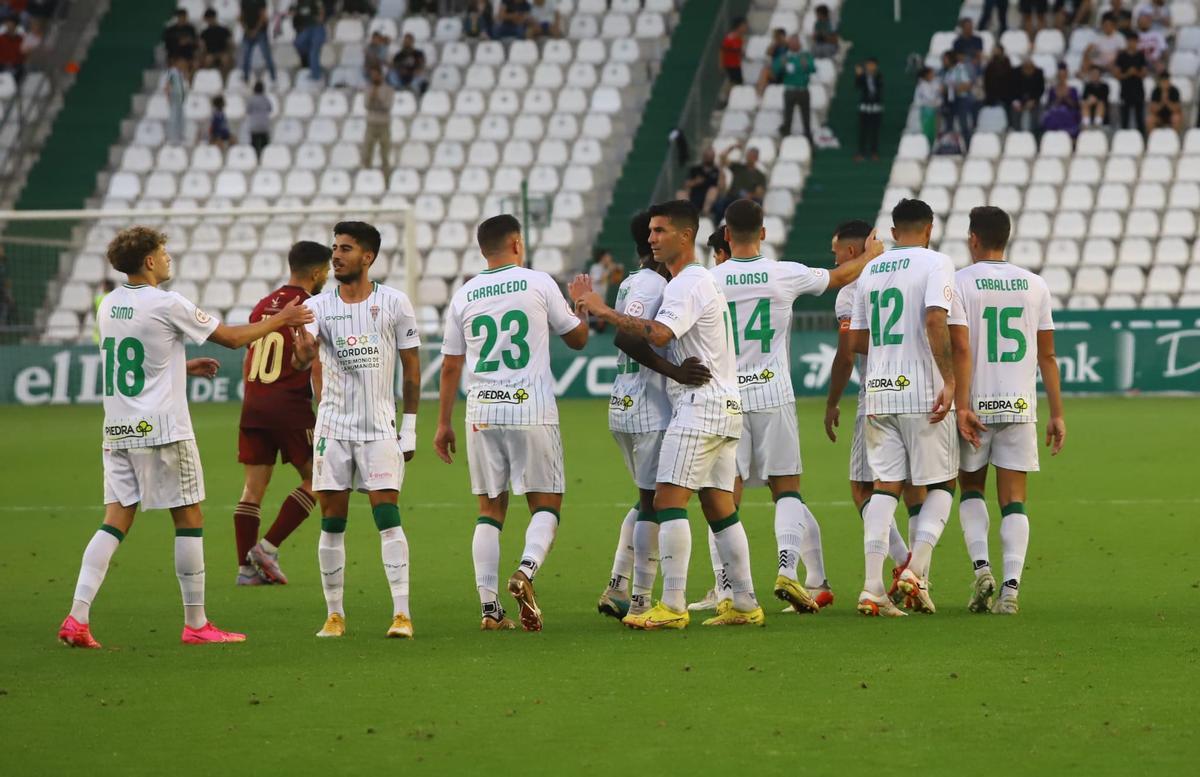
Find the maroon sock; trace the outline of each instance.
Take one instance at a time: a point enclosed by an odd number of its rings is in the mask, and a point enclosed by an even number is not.
[[[308,516],[312,511],[315,505],[314,497],[308,492],[302,488],[296,488],[288,496],[282,504],[276,519],[263,538],[278,548],[286,539]]]
[[[234,524],[239,566],[247,564],[246,557],[251,548],[257,543],[260,523],[260,505],[242,501],[237,504],[234,513]]]

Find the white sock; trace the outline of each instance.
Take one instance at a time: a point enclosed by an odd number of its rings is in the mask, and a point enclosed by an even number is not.
[[[344,606],[344,576],[346,555],[344,541],[344,531],[332,532],[322,530],[319,541],[318,554],[323,593],[327,604],[327,613],[345,615]]]
[[[883,582],[883,567],[884,559],[887,554],[889,525],[893,519],[898,499],[890,494],[876,491],[872,496],[863,512],[865,567],[865,575],[864,590],[876,596],[884,595],[886,591]]]
[[[797,569],[800,558],[800,550],[804,540],[803,507],[801,500],[793,496],[783,496],[775,502],[775,530],[778,552],[778,574],[793,580],[798,580]]]
[[[905,542],[904,538],[899,531],[897,523],[893,514],[890,526],[889,539],[889,549],[888,554],[896,565],[905,563],[909,556],[909,549]]]
[[[498,599],[500,548],[500,527],[486,522],[481,518],[476,524],[472,544],[472,555],[475,571],[476,584],[481,604],[495,603]]]
[[[111,558],[119,546],[121,540],[112,532],[118,530],[105,528],[97,531],[87,545],[83,554],[70,615],[81,623],[89,623],[90,607],[106,575]]]
[[[707,534],[711,565],[714,573],[714,590],[719,602],[732,598],[732,587],[715,541],[714,535],[710,528]]]
[[[906,506],[906,512],[908,513],[907,534],[907,544],[910,554],[916,540],[917,520],[922,504],[919,503],[912,506]]]
[[[800,554],[806,569],[806,577],[805,586],[810,588],[825,585],[827,576],[824,565],[820,528],[813,514],[806,504],[801,502],[804,529],[803,542],[800,549]]]
[[[726,575],[730,584],[732,598],[735,609],[745,612],[753,610],[758,607],[753,588],[748,540],[743,526],[734,512],[732,518],[734,523],[713,534],[720,555],[725,565]]]
[[[380,531],[381,553],[384,568],[393,601],[393,615],[410,615],[409,602],[409,549],[405,533],[400,525]]]
[[[1002,586],[1002,593],[1016,595],[1022,574],[1029,540],[1029,520],[1024,511],[1024,503],[1011,503],[1002,509],[1003,516],[1001,521],[1000,534],[1002,543],[1004,584]]]
[[[989,569],[988,533],[989,529],[989,516],[986,502],[982,495],[977,492],[966,492],[960,503],[960,522],[969,555],[977,578]]]
[[[525,537],[525,547],[523,551],[519,569],[531,581],[544,562],[547,555],[553,544],[556,534],[559,519],[556,513],[546,510],[539,510],[532,515]]]
[[[609,586],[612,590],[623,593],[627,592],[630,579],[633,575],[635,559],[633,540],[633,534],[639,510],[635,507],[628,511],[621,525],[618,544],[614,557]]]
[[[632,583],[632,596],[649,597],[652,593],[659,566],[659,525],[653,520],[638,520],[635,524],[633,534],[634,558],[634,569]]]
[[[692,537],[684,509],[658,512],[660,520],[659,531],[660,560],[663,576],[663,585],[662,602],[668,607],[678,612],[685,611],[687,606],[686,597],[687,572],[691,551]],[[671,515],[666,520],[662,520],[664,514]]]
[[[205,572],[202,536],[181,536],[177,534],[175,538],[175,568],[181,591],[186,625],[193,628],[203,627],[207,622],[204,605],[205,585]]]
[[[241,564],[238,568],[239,575],[244,575],[248,576],[256,574],[256,570],[254,566],[246,564]]]
[[[259,539],[258,543],[263,550],[270,555],[274,555],[278,553],[278,547],[271,543],[265,537]]]
[[[919,577],[927,579],[933,550],[939,540],[948,519],[953,501],[951,492],[938,488],[930,488],[916,520],[917,524],[915,538],[912,549],[912,561],[910,565]]]

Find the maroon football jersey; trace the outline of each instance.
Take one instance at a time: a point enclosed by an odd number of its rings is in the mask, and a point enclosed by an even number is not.
[[[253,342],[248,348],[243,370],[244,394],[240,426],[250,428],[310,429],[315,426],[310,369],[296,371],[292,364],[295,335],[291,328],[284,328]],[[294,297],[300,305],[311,296],[303,289],[295,286],[285,285],[268,295],[255,306],[248,320],[253,323],[277,313]]]

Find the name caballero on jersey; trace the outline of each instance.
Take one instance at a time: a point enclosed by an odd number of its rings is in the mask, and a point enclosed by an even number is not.
[[[1023,397],[1014,397],[1010,398],[992,398],[976,400],[976,412],[981,415],[1013,414],[1018,415],[1028,412],[1031,404]]]
[[[477,401],[484,404],[509,404],[520,405],[529,399],[529,393],[523,388],[510,389],[506,388],[481,388],[476,390],[474,396]]]
[[[911,380],[902,374],[894,378],[888,377],[868,379],[866,386],[867,392],[902,391],[908,388],[911,384]]]

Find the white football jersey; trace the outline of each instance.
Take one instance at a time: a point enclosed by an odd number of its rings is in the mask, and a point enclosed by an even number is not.
[[[925,319],[927,307],[939,307],[951,312],[955,295],[953,265],[949,256],[921,247],[897,247],[887,251],[866,265],[857,283],[858,287],[851,329],[869,331],[869,355],[866,378],[866,413],[871,414],[931,413],[935,399],[944,384],[932,356],[926,332]]]
[[[671,406],[667,391],[667,379],[662,375],[643,366],[623,352],[619,352],[617,359],[617,375],[610,395],[609,430],[630,433],[641,433],[667,429],[671,414]],[[624,280],[618,290],[615,306],[617,312],[644,319],[653,320],[660,307],[667,280],[654,269],[644,268]],[[665,349],[654,349],[661,355],[665,355]]]
[[[158,446],[177,441],[194,439],[187,399],[185,339],[197,344],[204,343],[220,323],[217,319],[201,310],[178,293],[147,285],[124,284],[102,298],[97,314],[103,364],[104,426],[103,448],[124,449]]]
[[[726,437],[740,438],[742,425],[740,396],[737,386],[737,362],[727,300],[713,275],[696,262],[687,266],[666,285],[662,303],[655,320],[671,329],[677,340],[672,354],[682,361],[694,356],[712,372],[712,378],[705,386],[693,387],[671,382],[668,389],[674,413],[671,425]]]
[[[416,348],[420,343],[416,319],[412,304],[404,292],[373,282],[371,293],[364,301],[352,304],[342,301],[338,287],[310,298],[303,303],[313,311],[316,320],[305,327],[318,339],[323,382],[314,435],[342,441],[367,441],[397,438],[396,413],[396,350]]]
[[[728,302],[737,358],[738,381],[744,413],[777,407],[795,402],[790,369],[790,336],[793,314],[792,307],[797,297],[804,295],[821,295],[829,286],[829,272],[825,269],[808,267],[796,262],[781,262],[757,256],[749,259],[733,258],[711,269]]]
[[[1039,331],[1054,330],[1050,293],[1043,279],[1035,274],[1004,261],[979,261],[955,274],[957,292],[965,312],[966,323],[969,329],[972,360],[971,404],[983,423],[1035,422],[1037,397],[1037,335]]]
[[[856,281],[841,288],[838,293],[835,302],[835,315],[839,323],[839,331],[849,331],[852,318],[858,285]],[[865,393],[866,356],[852,353],[858,381],[857,415],[865,415]]]
[[[563,336],[581,325],[553,278],[546,273],[512,264],[483,271],[460,287],[447,308],[442,353],[448,355],[465,355],[467,424],[528,425],[559,423],[550,362],[549,335]]]

